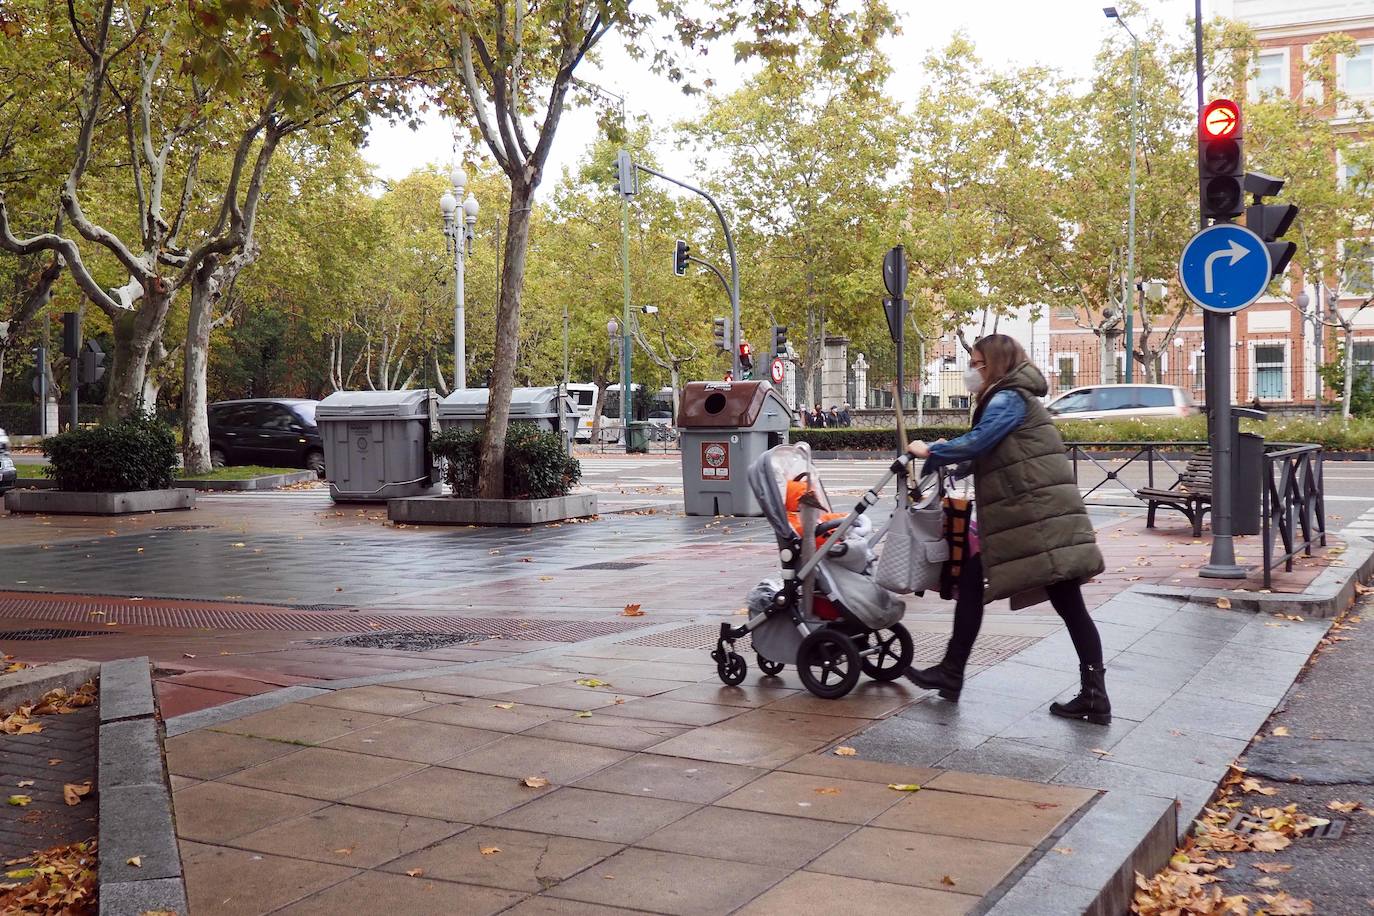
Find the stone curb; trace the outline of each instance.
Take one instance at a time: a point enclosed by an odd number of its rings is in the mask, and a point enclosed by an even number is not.
[[[307,470],[236,480],[180,479],[173,482],[173,488],[209,491],[250,491],[274,489],[298,483],[311,482],[319,479],[315,472]]]
[[[61,688],[71,691],[96,678],[100,669],[98,663],[82,659],[74,659],[25,669],[0,676],[0,715],[25,703],[39,698],[50,690]]]
[[[510,499],[475,499],[425,495],[391,499],[387,501],[388,519],[396,523],[432,525],[527,526],[597,515],[597,495],[593,493],[574,493],[560,497],[524,500]]]
[[[12,513],[32,513],[86,515],[117,515],[189,509],[194,508],[195,496],[193,491],[171,488],[155,490],[116,492],[82,492],[51,489],[17,489],[6,492],[4,496],[4,508]]]
[[[143,657],[110,661],[100,666],[100,714],[98,783],[100,916],[134,916],[153,910],[188,911],[181,861],[175,831],[172,804],[152,688],[149,658]],[[136,857],[140,865],[130,864]]]
[[[1163,868],[1174,851],[1177,834],[1176,804],[1174,799],[1117,791],[1102,796],[1020,879],[987,912],[987,916],[1113,916],[1130,911],[1136,872],[1151,875]]]
[[[1137,585],[1129,590],[1140,594],[1184,599],[1201,604],[1215,604],[1220,597],[1229,600],[1231,609],[1263,613],[1285,613],[1317,618],[1335,618],[1350,606],[1356,595],[1356,585],[1365,581],[1374,573],[1374,542],[1361,538],[1353,538],[1348,541],[1342,565],[1329,567],[1322,571],[1302,594],[1264,593],[1217,588],[1145,585]]]

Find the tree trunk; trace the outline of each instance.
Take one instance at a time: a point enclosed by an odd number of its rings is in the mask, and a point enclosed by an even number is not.
[[[108,389],[102,418],[108,423],[132,416],[137,411],[151,413],[156,407],[155,402],[145,402],[145,386],[150,356],[160,336],[171,300],[167,295],[149,291],[138,309],[121,315],[113,321],[114,349]]]
[[[495,347],[485,429],[481,448],[479,496],[491,499],[504,498],[504,473],[505,441],[509,420],[509,406],[512,393],[518,345],[520,296],[528,248],[529,230],[534,187],[526,180],[511,181],[510,215],[508,219],[501,287],[501,299],[497,314]]]
[[[1344,370],[1342,415],[1345,420],[1349,420],[1351,416],[1351,408],[1353,385],[1353,332],[1351,326],[1345,326],[1344,331]]]
[[[190,304],[187,324],[183,373],[182,419],[183,429],[183,465],[189,474],[204,474],[211,470],[208,424],[207,377],[208,349],[216,290],[220,287],[219,265],[215,258],[208,258],[196,272],[192,280]]]

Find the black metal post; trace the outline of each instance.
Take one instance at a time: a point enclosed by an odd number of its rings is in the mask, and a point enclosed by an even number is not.
[[[70,358],[70,415],[68,427],[69,431],[75,431],[78,427],[78,393],[80,356]]]
[[[37,349],[37,357],[36,361],[39,405],[38,424],[38,435],[46,437],[50,432],[47,428],[48,375],[47,350],[46,343],[40,343]]]

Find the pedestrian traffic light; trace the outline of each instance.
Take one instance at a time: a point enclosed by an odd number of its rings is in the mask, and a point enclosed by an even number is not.
[[[1203,218],[1217,220],[1230,220],[1241,214],[1244,207],[1243,181],[1244,175],[1243,131],[1239,106],[1230,99],[1215,99],[1203,109],[1199,126],[1199,166],[1201,211]]]
[[[86,341],[85,349],[81,351],[78,367],[78,383],[83,384],[95,384],[105,373],[104,363],[106,355],[94,340]]]
[[[619,193],[626,198],[634,196],[637,191],[637,184],[635,170],[630,153],[625,150],[620,150],[617,155],[617,176]]]
[[[731,346],[730,319],[718,317],[714,319],[714,341],[717,348],[724,352],[730,352]]]
[[[752,377],[753,366],[751,345],[746,341],[741,341],[739,345],[739,357],[742,379],[748,379]]]
[[[76,312],[64,312],[61,316],[63,329],[62,354],[70,359],[80,356],[81,340],[80,314]]]
[[[678,239],[675,244],[675,248],[673,264],[673,271],[676,276],[685,276],[690,248],[684,240]]]
[[[777,357],[785,357],[787,350],[787,334],[788,330],[787,326],[773,325],[773,355]]]
[[[1252,204],[1245,209],[1246,226],[1264,241],[1271,259],[1271,280],[1283,272],[1296,251],[1296,243],[1279,240],[1289,230],[1300,209],[1294,204],[1263,204],[1263,198],[1275,196],[1280,193],[1285,183],[1284,179],[1257,172],[1247,172],[1244,179],[1244,192],[1253,195]]]

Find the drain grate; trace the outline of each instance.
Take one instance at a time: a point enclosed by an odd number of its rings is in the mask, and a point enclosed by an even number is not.
[[[186,524],[184,525],[173,525],[161,526],[151,529],[155,531],[189,531],[213,529],[216,526],[205,524]]]
[[[440,634],[432,633],[391,631],[393,632],[370,633],[341,638],[311,641],[310,645],[358,648],[385,649],[416,652],[424,652],[456,645],[487,640],[490,636],[468,633]]]
[[[580,566],[570,568],[575,571],[587,570],[629,570],[649,565],[645,562],[623,561],[604,561]]]
[[[1227,824],[1228,829],[1239,834],[1246,835],[1265,830],[1267,821],[1244,812],[1235,814]],[[1348,822],[1344,819],[1330,819],[1328,823],[1315,827],[1297,837],[1299,839],[1337,839],[1341,837]]]
[[[80,630],[41,628],[23,629],[25,630],[0,631],[0,641],[14,640],[19,641],[39,641],[114,635],[111,631],[92,630]]]

